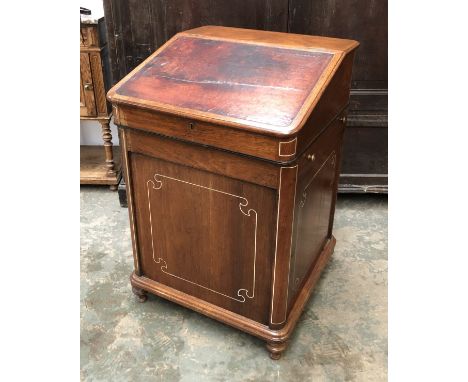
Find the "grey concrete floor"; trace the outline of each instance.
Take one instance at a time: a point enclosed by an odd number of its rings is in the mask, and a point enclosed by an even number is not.
[[[324,272],[297,326],[288,348],[279,362],[270,359],[262,341],[170,302],[151,295],[145,304],[138,303],[131,292],[129,277],[133,266],[127,208],[120,208],[116,193],[100,187],[81,187],[81,380],[90,381],[387,381],[387,198],[378,196],[340,196],[337,205],[334,233],[337,239],[336,251]]]

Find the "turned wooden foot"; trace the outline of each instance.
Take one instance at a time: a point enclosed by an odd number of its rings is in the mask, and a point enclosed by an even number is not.
[[[139,288],[133,287],[132,286],[132,290],[135,295],[138,299],[138,301],[142,303],[146,301],[147,299],[147,292]]]
[[[266,346],[268,350],[270,353],[270,357],[274,360],[279,360],[283,352],[286,348],[288,343],[284,342],[267,342]]]
[[[118,188],[118,186],[116,185],[111,185],[110,188],[111,191],[116,191]]]

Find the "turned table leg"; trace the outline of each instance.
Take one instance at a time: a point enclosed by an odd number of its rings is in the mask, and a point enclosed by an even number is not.
[[[266,346],[268,350],[270,353],[270,357],[274,360],[279,360],[283,352],[286,348],[287,346],[287,342],[267,342]]]
[[[135,295],[138,299],[138,301],[142,303],[146,301],[147,299],[147,293],[146,291],[136,287],[132,286],[132,290]]]
[[[116,175],[115,166],[113,157],[112,142],[112,136],[108,119],[99,120],[102,128],[102,137],[104,142],[105,158],[107,169],[108,175],[112,176]]]

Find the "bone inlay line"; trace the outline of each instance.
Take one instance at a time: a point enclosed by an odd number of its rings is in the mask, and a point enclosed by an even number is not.
[[[242,208],[247,206],[249,202],[247,199],[241,196],[204,186],[179,179],[159,174],[155,174],[153,177],[154,180],[150,179],[146,182],[150,225],[150,229],[152,252],[153,261],[158,264],[161,264],[161,271],[171,276],[187,282],[223,296],[236,301],[244,303],[246,298],[253,299],[255,295],[256,271],[257,229],[257,212],[253,209],[248,209],[246,213]],[[253,277],[252,288],[250,294],[248,289],[244,288],[237,289],[237,297],[230,296],[192,281],[176,275],[168,271],[168,267],[166,261],[160,257],[156,257],[154,245],[151,202],[150,193],[150,189],[160,190],[163,185],[163,181],[157,178],[162,178],[201,188],[210,191],[215,192],[239,199],[239,211],[246,216],[255,216],[254,246],[253,267]],[[150,182],[153,187],[150,188]]]
[[[275,251],[274,259],[273,276],[272,297],[271,301],[270,322],[271,324],[278,325],[284,323],[286,320],[287,313],[288,293],[286,296],[285,308],[285,312],[283,321],[279,322],[273,322],[274,304],[276,279],[277,250],[278,248],[278,231],[280,215],[281,196],[282,178],[283,169],[295,169],[296,172],[295,177],[295,181],[294,190],[296,190],[297,183],[297,179],[298,165],[290,167],[280,167],[280,180],[278,190],[278,200],[277,213]],[[291,246],[290,251],[288,266],[288,286],[289,284],[289,272],[291,252]],[[292,235],[289,242],[292,243]],[[294,197],[294,205],[295,203],[295,195]],[[294,208],[293,213],[294,215]]]

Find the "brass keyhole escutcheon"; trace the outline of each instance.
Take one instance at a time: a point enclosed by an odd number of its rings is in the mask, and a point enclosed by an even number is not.
[[[315,155],[313,154],[308,154],[307,157],[308,160],[313,161],[315,160]]]
[[[192,122],[189,122],[188,126],[190,130],[193,130],[195,126],[196,125]]]

